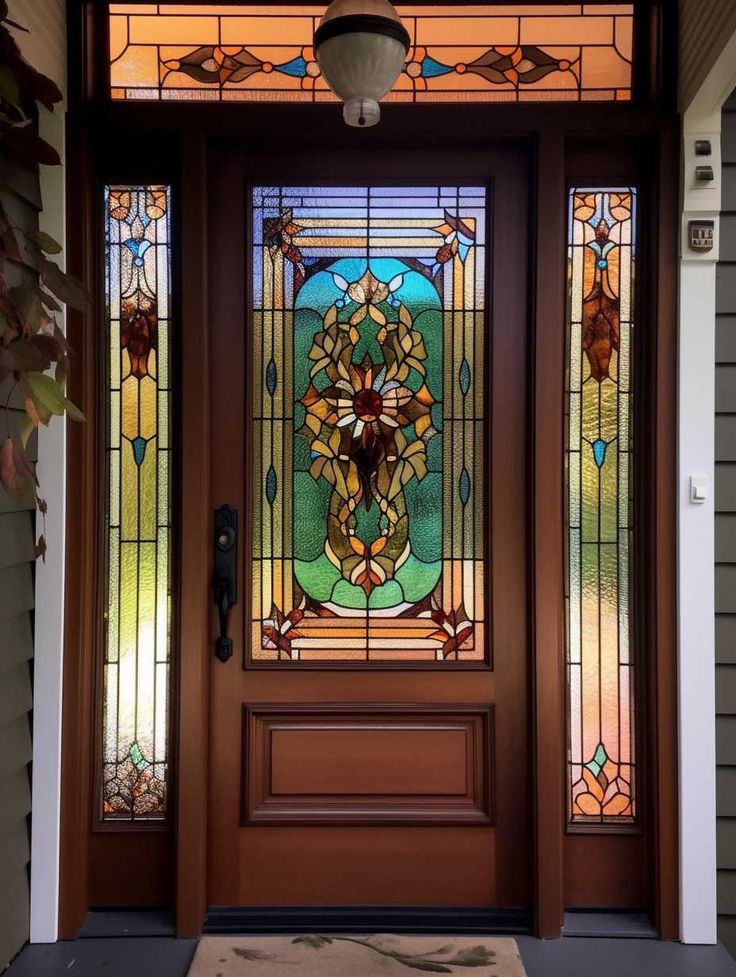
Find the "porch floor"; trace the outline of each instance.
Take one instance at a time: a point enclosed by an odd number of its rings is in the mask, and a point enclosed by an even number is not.
[[[736,977],[736,962],[722,946],[687,946],[648,939],[567,938],[556,941],[542,941],[526,936],[516,936],[528,977],[620,977],[625,974],[629,977]],[[197,942],[193,940],[178,940],[167,937],[126,937],[122,938],[90,938],[50,945],[26,946],[6,972],[6,977],[154,977],[185,977]]]

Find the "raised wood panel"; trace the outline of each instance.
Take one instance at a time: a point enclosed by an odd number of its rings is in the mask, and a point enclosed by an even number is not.
[[[649,898],[647,880],[643,874],[632,870],[632,866],[641,865],[646,858],[647,847],[645,834],[619,835],[590,834],[586,835],[568,835],[565,851],[565,907],[585,909],[645,909]]]
[[[436,708],[421,706],[316,705],[306,706],[261,705],[244,708],[243,770],[245,823],[277,824],[489,824],[491,819],[492,707],[454,706]]]

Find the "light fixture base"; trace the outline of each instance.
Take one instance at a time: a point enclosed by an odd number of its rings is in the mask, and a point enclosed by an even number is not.
[[[353,98],[346,101],[343,108],[343,112],[344,120],[349,126],[361,128],[366,128],[375,125],[379,122],[381,115],[380,105],[376,100],[368,98]]]

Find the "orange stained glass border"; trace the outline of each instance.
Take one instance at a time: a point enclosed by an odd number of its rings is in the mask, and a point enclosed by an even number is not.
[[[404,70],[386,101],[417,103],[425,102],[628,101],[631,97],[634,3],[609,4],[502,5],[492,8],[470,5],[448,7],[396,5],[412,40]],[[334,101],[315,60],[311,39],[323,13],[324,5],[176,4],[110,3],[109,8],[110,50],[110,96],[116,100],[315,102]]]

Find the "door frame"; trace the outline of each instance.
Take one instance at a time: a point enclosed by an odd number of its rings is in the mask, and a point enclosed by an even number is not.
[[[626,180],[647,185],[649,246],[641,278],[648,281],[646,317],[650,348],[646,410],[640,408],[642,436],[654,465],[645,503],[654,515],[642,544],[650,574],[639,639],[646,642],[647,722],[655,925],[664,939],[678,937],[678,854],[677,850],[675,541],[676,325],[679,136],[671,65],[659,76],[645,46],[656,34],[651,27],[640,34],[639,62],[652,68],[650,79],[641,72],[636,99],[631,105],[433,105],[388,111],[379,131],[366,135],[385,151],[451,130],[453,147],[486,145],[505,135],[526,140],[535,160],[537,209],[531,235],[536,238],[530,359],[531,445],[530,582],[532,651],[532,754],[535,838],[535,933],[555,939],[561,933],[565,868],[565,707],[563,573],[563,464],[566,190],[570,180]],[[177,189],[181,216],[177,270],[187,285],[187,301],[181,303],[179,422],[187,434],[186,469],[180,485],[180,533],[178,595],[180,642],[174,676],[178,699],[188,704],[175,729],[175,904],[178,935],[199,935],[206,912],[207,747],[210,595],[201,588],[201,570],[210,560],[210,437],[207,257],[201,233],[207,223],[207,143],[233,127],[228,105],[109,103],[104,94],[104,21],[99,6],[79,0],[69,4],[70,47],[69,170],[80,175],[68,188],[69,266],[100,300],[98,206],[96,191],[102,181],[170,181]],[[99,622],[95,579],[98,560],[98,422],[101,395],[97,375],[100,352],[97,301],[84,313],[69,313],[69,340],[77,352],[69,392],[90,420],[86,426],[69,425],[68,538],[81,541],[67,553],[62,785],[60,936],[75,936],[87,909],[90,813],[92,800],[94,668]],[[253,106],[238,108],[246,138],[279,144],[274,119],[306,145],[330,131],[335,145],[356,140],[356,134],[340,129],[334,106]],[[147,145],[145,160],[137,152],[110,154],[106,145],[125,145],[125,134]],[[664,21],[659,28],[671,44],[673,20]],[[663,11],[653,2],[644,4],[654,21]],[[597,150],[591,151],[589,133],[596,133]]]

